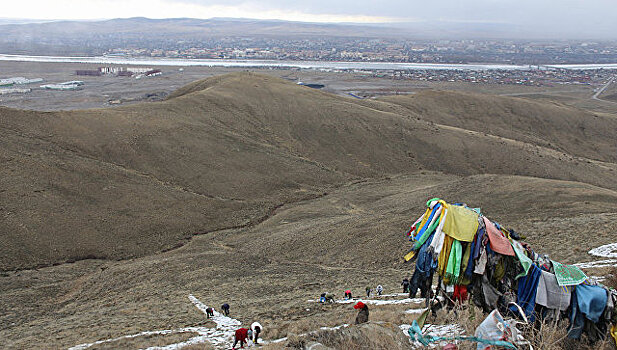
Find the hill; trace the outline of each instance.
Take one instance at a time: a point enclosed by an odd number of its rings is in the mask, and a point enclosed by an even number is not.
[[[613,242],[617,223],[617,172],[609,132],[615,125],[610,116],[596,117],[582,110],[512,98],[443,92],[424,92],[412,97],[392,97],[371,101],[344,98],[262,75],[239,73],[198,81],[174,92],[167,100],[118,108],[38,113],[0,107],[0,270],[0,337],[5,348],[61,348],[143,332],[210,324],[187,297],[192,294],[208,305],[232,304],[232,316],[247,325],[258,319],[264,326],[266,340],[349,322],[353,317],[350,305],[319,306],[305,302],[324,292],[352,289],[356,295],[368,285],[382,284],[388,292],[396,290],[412,268],[400,260],[409,245],[403,234],[422,211],[427,198],[437,196],[479,207],[487,216],[523,234],[535,249],[567,264],[588,260],[589,249]],[[159,346],[180,340],[184,335],[173,334],[168,337],[136,337],[99,345],[108,348]],[[409,314],[375,307],[371,315],[378,320],[408,322]],[[575,148],[572,143],[576,138],[588,140]]]
[[[574,181],[613,190],[617,189],[610,135],[615,126],[614,119],[595,117],[561,106],[545,106],[514,99],[472,96],[467,101],[483,101],[484,106],[466,112],[464,95],[433,93],[412,98],[413,106],[379,101],[368,103],[339,97],[273,78],[249,73],[241,73],[206,79],[179,90],[166,101],[118,108],[44,113],[0,108],[3,195],[0,203],[6,219],[0,223],[4,253],[0,261],[0,268],[6,270],[91,258],[119,259],[142,256],[178,246],[195,233],[250,226],[265,219],[279,206],[321,196],[328,191],[352,182],[415,173],[426,170],[461,176],[489,173]],[[575,148],[569,142],[586,136],[593,137],[594,143]],[[481,125],[495,125],[482,130]]]

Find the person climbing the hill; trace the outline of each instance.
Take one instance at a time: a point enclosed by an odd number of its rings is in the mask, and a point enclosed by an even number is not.
[[[367,286],[365,289],[367,298],[369,298],[371,293],[371,288]]]
[[[224,303],[222,306],[222,309],[225,316],[229,316],[229,311],[230,307],[228,303]]]
[[[239,341],[241,349],[242,347],[243,349],[245,344],[249,345],[247,339],[252,337],[252,331],[249,329],[245,328],[241,328],[235,331],[234,339],[234,343],[232,349],[236,349],[236,345]]]
[[[259,336],[263,329],[262,325],[261,324],[257,322],[253,322],[250,327],[253,334],[254,343],[257,344],[258,344],[258,342]]]
[[[383,287],[380,285],[379,284],[376,288],[376,291],[379,296],[381,296],[383,292]]]
[[[352,299],[352,294],[350,290],[349,289],[345,291],[344,294],[345,299]]]
[[[368,306],[362,302],[359,302],[354,305],[354,309],[358,309],[360,310],[356,318],[355,323],[356,324],[360,324],[368,322],[369,314]]]
[[[319,302],[321,303],[325,303],[326,301],[325,297],[327,293],[325,292],[321,294],[320,297]]]
[[[408,278],[406,277],[405,277],[402,282],[401,284],[403,288],[403,293],[408,293],[409,291],[409,287],[410,283]]]
[[[210,318],[214,316],[214,309],[210,307],[206,308],[207,319],[208,318]]]
[[[334,303],[335,299],[334,301],[335,296],[334,294],[327,292],[324,297],[325,298],[325,302],[332,303]]]

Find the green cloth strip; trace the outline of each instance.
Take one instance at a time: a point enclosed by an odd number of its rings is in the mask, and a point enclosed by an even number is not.
[[[455,239],[452,244],[452,247],[450,253],[446,270],[446,279],[448,279],[450,284],[457,284],[460,277],[461,263],[462,256],[463,254],[461,242]]]

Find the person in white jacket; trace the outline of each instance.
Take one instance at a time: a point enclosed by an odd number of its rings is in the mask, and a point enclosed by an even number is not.
[[[257,322],[253,322],[250,327],[253,333],[254,339],[254,343],[257,344],[258,344],[258,342],[259,336],[263,329],[262,325],[261,324]]]

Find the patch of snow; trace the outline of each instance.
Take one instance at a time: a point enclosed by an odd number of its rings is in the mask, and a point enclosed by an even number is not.
[[[596,282],[602,282],[606,280],[606,277],[602,276],[589,276],[589,280],[590,279]]]
[[[209,319],[216,323],[216,328],[200,327],[189,327],[171,330],[147,331],[135,334],[122,336],[115,338],[77,345],[67,350],[83,350],[96,345],[113,342],[121,340],[153,335],[164,335],[182,333],[197,333],[198,335],[185,341],[164,346],[149,347],[145,350],[176,350],[191,345],[208,342],[216,347],[223,348],[228,348],[232,346],[231,338],[233,338],[235,331],[242,323],[238,320],[225,316],[214,310],[214,316]],[[208,307],[191,294],[188,298],[197,308],[205,314]]]
[[[589,262],[579,263],[573,265],[583,269],[588,268],[593,268],[606,267],[613,266],[617,263],[617,259],[609,259],[605,260],[601,260]]]
[[[428,335],[438,337],[450,337],[464,335],[465,333],[464,329],[458,324],[436,325],[426,324],[422,329],[422,333],[425,337]],[[404,324],[399,326],[399,327],[408,338],[409,336],[408,330],[412,325]],[[447,342],[442,342],[438,343],[433,343],[429,344],[429,348],[434,348],[443,346],[447,344]],[[417,341],[412,343],[412,347],[417,348],[424,347],[424,345]]]
[[[588,253],[591,255],[602,257],[611,258],[617,258],[617,243],[613,243],[605,245],[595,248],[591,249]]]
[[[404,313],[409,314],[420,314],[425,311],[426,311],[426,308],[421,308],[423,309],[409,309],[405,311],[404,312]]]
[[[395,293],[393,294],[382,294],[381,296],[377,295],[372,296],[376,298],[393,297],[406,296],[410,294],[408,293]]]
[[[353,304],[361,301],[366,304],[373,305],[392,305],[401,304],[416,303],[420,303],[425,302],[426,298],[410,298],[391,300],[379,300],[358,298],[356,299],[345,299],[335,300],[335,303],[342,304]],[[319,300],[307,300],[307,302],[319,302]]]

